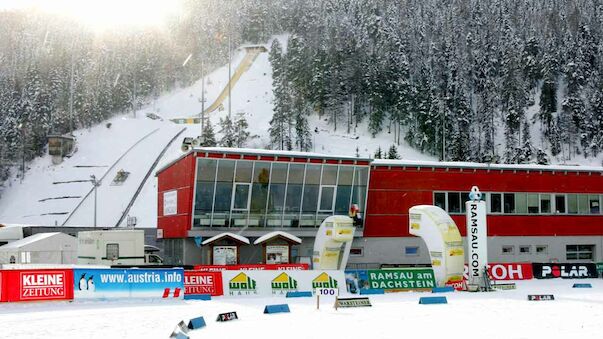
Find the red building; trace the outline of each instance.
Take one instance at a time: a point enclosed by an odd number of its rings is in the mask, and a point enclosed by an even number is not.
[[[159,171],[158,204],[158,227],[164,239],[166,258],[174,263],[208,263],[210,255],[195,245],[194,237],[208,238],[227,231],[251,238],[258,237],[275,230],[282,230],[302,238],[302,244],[292,248],[292,260],[307,261],[312,255],[313,238],[321,221],[332,214],[346,214],[350,204],[358,204],[365,224],[357,229],[350,259],[350,266],[378,266],[382,264],[429,264],[429,256],[422,240],[408,234],[408,209],[414,205],[427,204],[440,206],[452,216],[463,235],[465,230],[464,203],[472,186],[479,186],[488,207],[489,260],[505,262],[522,261],[601,261],[603,238],[603,169],[571,166],[512,165],[424,162],[397,160],[376,160],[303,153],[256,150],[196,149],[182,156]],[[241,263],[261,262],[260,249],[253,246],[242,246]]]

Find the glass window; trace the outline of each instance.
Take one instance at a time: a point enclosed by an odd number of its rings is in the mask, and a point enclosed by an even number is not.
[[[578,212],[578,198],[576,194],[569,194],[567,195],[568,205],[568,213],[573,214],[577,214]]]
[[[210,159],[198,158],[197,175],[197,181],[209,181],[214,182],[215,178],[216,170],[218,161],[214,159]]]
[[[460,193],[458,192],[448,192],[448,212],[451,213],[461,213],[461,204]]]
[[[299,212],[300,210],[302,194],[302,184],[289,184],[287,187],[285,207],[285,212]]]
[[[217,179],[217,181],[222,182],[228,182],[232,183],[233,179],[235,165],[235,161],[229,160],[220,160],[218,164]]]
[[[527,197],[528,201],[527,202],[527,212],[531,214],[538,214],[539,212],[539,198],[538,194],[528,194]],[[517,205],[517,201],[516,199],[516,203]]]
[[[352,185],[338,185],[337,188],[337,192],[335,206],[335,214],[347,214],[349,210],[350,206],[350,198],[352,191]]]
[[[305,165],[303,164],[290,164],[289,168],[288,179],[289,184],[303,184],[304,179]]]
[[[119,244],[111,243],[110,244],[106,244],[106,256],[107,260],[118,260],[119,258]]]
[[[548,252],[548,246],[546,245],[537,245],[536,248],[536,254],[547,254]]]
[[[353,188],[352,199],[351,204],[357,204],[360,212],[364,212],[364,206],[366,195],[366,186],[354,186]]]
[[[335,186],[322,186],[321,188],[320,199],[320,206],[319,210],[322,211],[332,211],[333,209],[333,199],[335,190]]]
[[[523,246],[519,246],[519,253],[522,254],[530,254],[531,252],[531,246],[527,245],[521,245]]]
[[[555,205],[556,213],[560,213],[562,214],[566,213],[566,200],[565,195],[555,195]]]
[[[490,212],[493,213],[501,213],[502,211],[502,194],[498,193],[491,193],[490,196]]]
[[[270,163],[266,162],[255,162],[254,164],[253,179],[253,183],[269,184],[270,174]]]
[[[271,183],[285,184],[287,179],[287,176],[288,164],[284,163],[272,163],[272,168],[270,182]],[[301,179],[300,182],[298,183],[301,183]]]
[[[310,185],[306,184],[304,187],[303,198],[303,202],[302,213],[313,213],[317,211],[318,200],[319,192],[319,185]]]
[[[589,209],[591,214],[599,214],[600,212],[600,206],[599,195],[589,195]]]
[[[441,209],[446,210],[446,193],[440,192],[435,192],[434,195],[434,205],[441,208]]]
[[[514,254],[514,246],[510,245],[503,245],[502,248],[502,254],[506,254],[510,255]]]
[[[350,250],[350,256],[363,256],[363,248],[361,247],[352,247]]]
[[[231,207],[232,191],[232,186],[233,186],[231,182],[225,183],[227,182],[217,182],[216,185],[215,194],[214,213],[218,212],[222,213],[229,212]]]
[[[211,182],[198,182],[196,187],[195,206],[195,210],[205,212],[211,212],[213,203],[214,189],[215,186],[213,181]]]
[[[363,186],[367,186],[368,184],[368,167],[356,167],[355,174],[354,184],[356,185]]]
[[[594,256],[594,251],[595,245],[566,245],[566,260],[593,260]]]
[[[506,193],[503,195],[504,201],[504,213],[511,214],[511,213],[515,213],[515,194],[511,193]]]
[[[578,195],[578,204],[579,214],[589,214],[588,195],[583,194],[579,194],[581,195]]]
[[[258,183],[254,183],[252,186],[252,192],[251,196],[250,209],[252,213],[261,214],[265,212],[268,195],[268,184]]]
[[[320,185],[321,165],[307,165],[306,169],[305,184],[308,185]]]
[[[284,206],[283,206],[285,198],[285,190],[286,186],[283,184],[271,184],[270,189],[268,205],[268,213],[279,213],[283,211]]]
[[[540,194],[540,213],[546,214],[550,214],[551,212],[551,195],[549,194]]]
[[[235,189],[233,203],[233,209],[240,210],[248,210],[250,184],[235,184]]]
[[[419,247],[417,246],[406,246],[405,249],[405,255],[408,256],[418,256],[419,254]]]
[[[337,182],[337,174],[338,166],[334,165],[323,165],[322,180],[322,184],[325,185],[335,185]]]
[[[254,161],[246,161],[242,160],[236,162],[235,182],[247,183],[251,182],[252,170],[253,165]]]
[[[528,213],[527,198],[527,194],[525,193],[515,193],[515,213],[522,214],[526,214]],[[536,209],[538,205],[538,199],[536,194]]]
[[[337,183],[339,185],[352,185],[353,176],[354,172],[354,167],[352,166],[339,166],[339,171]]]

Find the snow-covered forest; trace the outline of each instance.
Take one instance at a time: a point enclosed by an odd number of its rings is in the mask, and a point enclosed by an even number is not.
[[[324,1],[320,0],[186,0],[182,15],[172,18],[167,27],[95,32],[75,21],[41,12],[0,11],[0,156],[3,175],[22,158],[28,160],[43,153],[47,135],[92,126],[117,113],[135,112],[138,107],[175,87],[187,85],[228,60],[228,47],[249,43],[266,43],[273,34],[289,34],[286,47],[274,42],[269,55],[273,66],[274,112],[270,132],[272,143],[266,148],[310,150],[311,136],[306,117],[319,113],[339,133],[348,131],[360,122],[368,122],[370,134],[388,130],[394,144],[405,142],[422,151],[445,160],[522,163],[531,162],[547,163],[552,158],[570,161],[577,156],[593,157],[600,153],[603,142],[603,2],[596,0],[569,1],[523,0],[464,1],[417,0],[399,1],[371,0]]]

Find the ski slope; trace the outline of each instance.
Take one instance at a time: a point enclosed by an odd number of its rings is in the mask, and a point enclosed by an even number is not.
[[[518,290],[477,293],[462,292],[446,293],[448,304],[430,305],[418,305],[418,298],[433,295],[426,292],[407,292],[369,296],[373,307],[333,309],[333,299],[321,297],[320,310],[316,309],[316,298],[252,297],[215,297],[210,301],[173,301],[159,300],[85,301],[5,304],[0,307],[0,321],[4,338],[167,338],[179,321],[202,316],[207,324],[205,328],[189,332],[191,338],[337,338],[356,339],[377,338],[381,339],[416,338],[488,338],[493,339],[538,338],[600,338],[603,330],[603,281],[595,279],[579,280],[593,284],[593,289],[571,289],[572,284],[577,280],[552,279],[517,281]],[[265,305],[288,303],[292,313],[266,315],[262,313]],[[223,323],[215,322],[217,314],[236,311],[240,319]],[[527,301],[527,294],[554,294],[555,301]]]
[[[123,219],[119,226],[125,226],[128,218],[124,213],[149,170],[162,151],[177,134],[177,139],[168,147],[151,174],[144,184],[127,214],[137,219],[136,227],[156,227],[157,183],[154,172],[181,154],[180,146],[183,137],[194,137],[200,134],[200,125],[177,125],[168,119],[199,116],[201,111],[202,83],[200,79],[189,87],[176,89],[154,100],[136,112],[121,114],[89,129],[81,129],[73,132],[77,139],[77,152],[58,165],[52,165],[50,156],[44,156],[29,162],[23,181],[14,176],[4,185],[0,199],[0,223],[11,224],[85,226],[94,226],[94,196],[90,175],[102,180],[97,190],[97,226],[102,227],[115,227]],[[266,148],[270,144],[268,130],[272,114],[272,73],[267,51],[253,56],[251,65],[234,74],[238,80],[232,86],[231,113],[245,116],[250,126],[250,131],[255,137],[245,146],[251,148]],[[318,153],[349,155],[355,155],[357,146],[362,157],[369,157],[379,145],[385,150],[390,146],[392,137],[385,133],[373,139],[366,132],[366,126],[358,126],[356,134],[349,135],[341,131],[333,132],[326,122],[313,115],[309,120],[311,130],[317,130],[313,134],[314,151]],[[228,114],[228,100],[218,100],[228,84],[228,68],[225,64],[205,77],[206,107],[217,101],[221,102],[223,109],[213,111],[208,115],[216,133],[220,137],[218,122]],[[250,59],[244,45],[233,53],[232,68],[236,70],[242,61]],[[404,158],[434,160],[404,146],[398,151]],[[121,185],[111,185],[119,170],[130,172],[127,180]],[[160,116],[163,120],[154,120],[146,116],[149,112]],[[286,36],[281,36],[282,43],[286,46]],[[269,49],[270,42],[264,46]]]

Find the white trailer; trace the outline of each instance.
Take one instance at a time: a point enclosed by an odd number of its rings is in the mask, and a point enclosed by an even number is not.
[[[162,261],[159,257],[153,254],[145,254],[144,234],[144,230],[104,230],[102,231],[86,231],[78,232],[78,264],[103,265],[143,265],[147,263],[152,264],[160,264]]]

